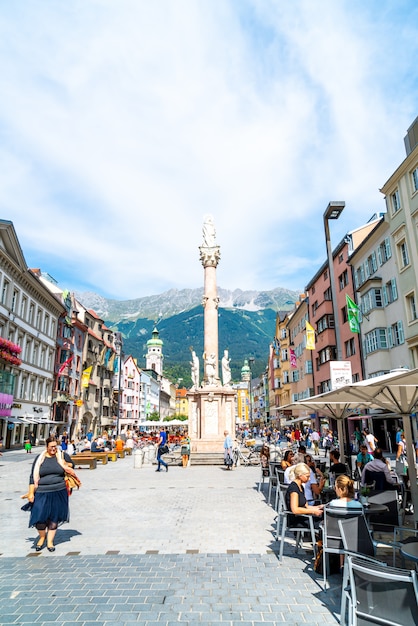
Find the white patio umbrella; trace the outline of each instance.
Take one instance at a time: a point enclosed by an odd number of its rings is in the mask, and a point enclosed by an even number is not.
[[[411,497],[414,507],[414,521],[418,522],[418,486],[414,471],[415,465],[415,449],[410,416],[418,410],[418,369],[412,370],[397,370],[385,375],[369,379],[348,385],[334,391],[328,392],[288,406],[297,407],[308,407],[313,408],[316,403],[318,411],[327,411],[327,414],[338,420],[340,441],[344,441],[343,436],[342,420],[355,409],[366,408],[379,408],[392,415],[402,419],[405,438],[411,488]],[[318,403],[325,403],[321,408]]]

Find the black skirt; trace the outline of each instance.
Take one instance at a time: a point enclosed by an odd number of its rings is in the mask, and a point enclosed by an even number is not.
[[[29,523],[29,527],[32,527],[39,523],[45,524],[51,522],[59,525],[69,521],[69,502],[66,488],[62,490],[51,492],[36,492],[31,512]]]

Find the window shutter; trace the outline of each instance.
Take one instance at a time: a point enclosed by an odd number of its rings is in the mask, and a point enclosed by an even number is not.
[[[393,300],[396,300],[398,297],[396,281],[396,279],[392,279],[391,281],[392,293]]]
[[[402,321],[399,321],[398,324],[399,342],[401,344],[403,344],[405,340],[404,334],[403,325]]]
[[[387,288],[385,284],[383,287],[383,302],[384,306],[387,306],[388,304],[388,299]]]
[[[387,328],[387,332],[389,348],[391,348],[393,347],[393,343],[392,328],[390,327]]]

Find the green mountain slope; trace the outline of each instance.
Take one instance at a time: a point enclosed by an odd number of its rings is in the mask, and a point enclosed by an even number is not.
[[[265,369],[269,352],[269,345],[272,341],[275,333],[276,312],[270,308],[254,312],[238,309],[219,309],[219,355],[221,359],[224,349],[228,349],[231,360],[232,381],[236,382],[240,380],[244,359],[250,356],[254,357],[253,375],[258,375]],[[203,308],[199,306],[192,309],[164,319],[158,323],[159,337],[163,340],[164,368],[165,373],[174,383],[183,378],[182,383],[187,387],[191,386],[190,369],[190,350],[194,349],[199,357],[202,377],[203,367],[202,357],[203,349],[203,327],[204,323]],[[109,326],[122,332],[124,339],[124,354],[131,354],[138,359],[139,366],[145,367],[146,341],[151,338],[153,323],[150,319],[138,319],[134,321],[125,320],[112,324],[111,320],[106,320]]]

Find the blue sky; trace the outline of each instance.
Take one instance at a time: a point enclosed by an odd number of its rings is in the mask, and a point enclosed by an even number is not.
[[[131,299],[175,289],[202,287],[203,273],[198,251],[205,214],[213,214],[222,257],[218,269],[218,284],[224,288],[271,289],[279,286],[301,291],[326,257],[322,217],[329,200],[345,200],[346,210],[330,230],[333,243],[386,207],[379,189],[405,157],[403,137],[418,113],[418,4],[413,0],[320,0],[72,0],[0,1],[0,217],[13,221],[28,265],[41,268],[53,276],[63,288],[95,292],[116,299]]]

